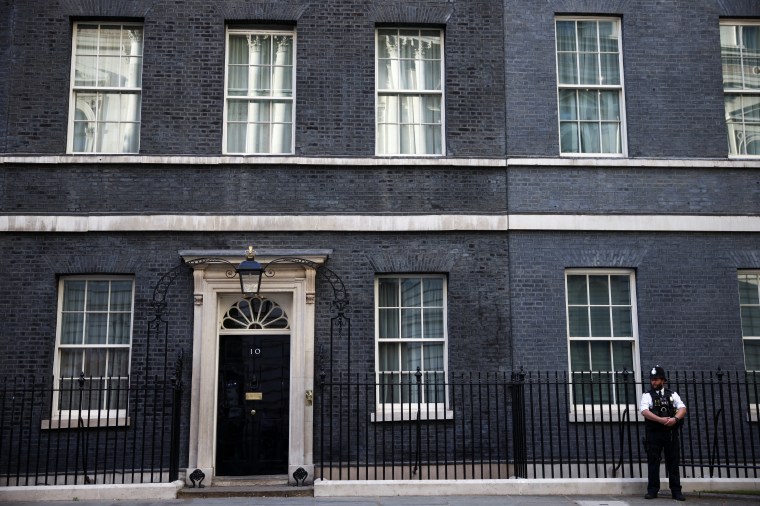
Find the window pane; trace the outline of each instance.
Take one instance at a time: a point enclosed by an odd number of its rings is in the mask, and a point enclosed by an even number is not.
[[[415,371],[417,367],[422,367],[421,353],[422,353],[422,343],[401,343],[401,363],[403,371]]]
[[[751,336],[760,336],[760,306],[741,307],[742,334],[746,337]]]
[[[86,282],[81,280],[64,280],[63,307],[63,311],[83,311],[84,309],[85,292]]]
[[[421,280],[418,278],[408,278],[401,281],[401,306],[406,307],[419,307],[421,304]]]
[[[88,284],[88,290],[87,311],[108,311],[109,289],[110,283],[107,281],[90,281]]]
[[[619,372],[625,369],[630,372],[634,372],[633,355],[633,345],[631,342],[621,341],[612,341],[614,367],[613,370]]]
[[[597,21],[577,21],[577,29],[579,45],[579,51],[584,52],[597,52],[599,49],[597,43]]]
[[[587,296],[586,275],[568,275],[567,278],[568,304],[574,305],[587,304]]]
[[[579,57],[580,81],[580,84],[589,84],[596,85],[600,84],[600,75],[598,57],[597,53],[581,53],[577,56]]]
[[[600,54],[601,66],[601,84],[606,85],[620,85],[620,79],[619,58],[617,54]]]
[[[424,309],[424,338],[440,339],[444,337],[443,332],[443,310],[437,308],[433,309]]]
[[[605,122],[600,125],[601,145],[601,153],[621,153],[622,151],[620,124],[616,123]]]
[[[253,66],[248,68],[248,83],[249,81],[248,93],[252,96],[271,96],[271,68],[268,66]]]
[[[399,313],[398,309],[379,309],[379,339],[395,339],[399,338]]]
[[[228,64],[247,65],[249,61],[248,56],[249,55],[247,37],[241,34],[229,34],[228,59]]]
[[[423,63],[421,69],[423,75],[420,80],[422,84],[421,90],[441,90],[441,63],[437,60],[428,60]]]
[[[591,337],[608,337],[612,335],[610,325],[610,312],[608,307],[590,307],[591,319]]]
[[[441,46],[441,32],[437,30],[422,30],[420,33],[422,56],[425,59],[440,60],[442,55]]]
[[[587,341],[574,341],[570,343],[571,365],[571,371],[575,372],[578,371],[586,371],[590,370],[589,346]]]
[[[83,370],[83,350],[61,350],[60,355],[61,360],[60,367],[60,378],[71,378],[78,377]]]
[[[402,309],[401,312],[402,321],[401,334],[401,339],[416,339],[422,337],[421,318],[421,309]]]
[[[111,311],[131,311],[132,299],[132,281],[113,281],[111,284]]]
[[[602,52],[610,52],[617,53],[619,52],[618,41],[619,35],[618,37],[617,23],[610,21],[598,21],[600,50]]]
[[[560,90],[559,95],[559,106],[560,120],[574,120],[578,119],[577,112],[577,95],[575,90]]]
[[[746,123],[744,128],[745,140],[745,152],[749,155],[756,155],[760,154],[760,125],[754,124]]]
[[[557,21],[556,24],[557,48],[558,51],[576,51],[576,30],[574,21]]]
[[[288,97],[292,96],[292,75],[293,71],[292,67],[276,67],[273,69],[272,82],[272,92],[274,96]]]
[[[600,117],[603,120],[611,120],[618,121],[621,119],[620,112],[620,107],[619,94],[617,91],[611,92],[604,91],[599,93]]]
[[[107,352],[105,349],[91,348],[85,350],[84,372],[86,377],[104,377],[106,374],[106,364]]]
[[[230,153],[246,153],[247,124],[240,124],[228,123],[227,130],[227,151]]]
[[[122,53],[121,38],[121,27],[117,26],[101,25],[100,29],[99,46],[99,51],[100,55],[119,55]]]
[[[98,77],[97,56],[76,56],[76,62],[74,80],[75,86],[94,86],[98,85]]]
[[[760,371],[760,340],[744,340],[745,365],[747,371]]]
[[[562,153],[577,153],[580,151],[579,138],[579,131],[577,123],[562,122],[560,126],[561,140],[561,149]]]
[[[558,77],[560,84],[578,84],[578,78],[577,57],[575,53],[560,53],[558,56]]]
[[[582,91],[578,93],[579,107],[579,119],[586,121],[595,121],[599,120],[599,106],[598,102],[599,96],[599,92],[595,91]]]
[[[419,42],[418,38],[419,32],[418,30],[399,30],[399,58],[414,59],[419,49]]]
[[[294,50],[293,37],[290,35],[274,35],[274,59],[273,64],[277,66],[292,66],[293,62],[293,48]]]
[[[424,344],[424,371],[444,371],[443,352],[443,344]]]
[[[439,278],[425,278],[423,282],[424,284],[424,306],[428,307],[432,306],[439,307],[443,307],[443,280]]]
[[[61,321],[61,344],[82,344],[84,335],[84,313],[63,313]]]
[[[379,371],[400,371],[399,354],[399,348],[398,344],[388,343],[380,343],[378,348],[379,358]]]
[[[630,292],[630,276],[611,275],[609,278],[610,282],[611,300],[613,305],[631,305]]]
[[[381,385],[379,388],[379,400],[383,403],[394,403],[400,401],[400,390],[399,388],[400,374],[381,374],[379,377],[379,381]]]
[[[421,96],[422,116],[421,121],[424,123],[441,124],[441,96]]]
[[[594,341],[590,342],[592,371],[612,371],[612,361],[610,347],[610,342],[605,342]]]
[[[723,83],[725,89],[734,89],[742,87],[742,73],[741,52],[739,46],[739,32],[740,28],[737,26],[720,26],[721,49],[721,53],[723,69]]]
[[[590,304],[595,305],[605,305],[609,304],[608,283],[608,277],[603,275],[592,275],[588,277],[589,283]]]
[[[568,309],[569,327],[569,332],[571,337],[589,337],[589,320],[587,307],[571,307]]]
[[[760,74],[756,70],[760,65],[760,26],[742,26],[743,55],[744,77],[744,87],[747,89],[760,89]]]
[[[128,375],[129,369],[129,351],[125,349],[123,350],[109,350],[109,360],[107,376],[112,377],[124,377]]]
[[[86,321],[85,344],[106,344],[108,314],[102,313],[88,313],[87,316]]]
[[[82,55],[97,55],[98,33],[98,25],[86,25],[82,24],[77,26],[75,46],[75,52],[77,56]]]
[[[382,29],[378,31],[378,58],[394,58],[398,57],[398,43],[397,30],[393,29]]]
[[[247,66],[230,66],[228,69],[228,80],[227,91],[229,95],[236,96],[248,96],[249,87],[248,83],[249,71]],[[231,104],[237,102],[229,102]]]
[[[111,314],[110,319],[110,324],[108,344],[130,344],[131,313],[117,313],[115,314]]]
[[[419,392],[421,389],[418,385],[415,374],[401,374],[401,403],[416,403],[420,401]]]
[[[739,285],[740,304],[760,304],[760,275],[751,274],[749,275],[738,275]]]
[[[626,307],[623,308],[619,307],[612,307],[613,329],[614,329],[613,336],[616,337],[633,337],[632,326],[632,312],[630,308]]]
[[[378,282],[378,292],[379,298],[378,303],[379,307],[399,307],[399,280],[396,278],[391,279],[387,278],[381,278]]]
[[[259,153],[268,152],[269,146],[269,124],[253,123],[248,126],[248,136],[246,152]]]
[[[109,384],[109,394],[106,409],[125,409],[128,404],[128,380],[124,379],[119,380],[112,380]]]

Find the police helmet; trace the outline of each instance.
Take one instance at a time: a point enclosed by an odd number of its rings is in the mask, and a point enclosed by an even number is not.
[[[665,381],[666,381],[666,376],[664,368],[658,365],[656,365],[651,369],[650,374],[650,380],[652,379],[659,378]]]

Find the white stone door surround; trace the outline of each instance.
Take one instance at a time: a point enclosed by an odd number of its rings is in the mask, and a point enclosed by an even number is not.
[[[212,261],[193,265],[194,291],[193,342],[189,449],[187,474],[198,468],[207,476],[203,484],[212,484],[215,477],[216,408],[219,329],[222,315],[236,295],[242,296],[234,267],[245,259],[245,250],[185,250],[178,252],[184,261],[211,258],[223,259],[230,263]],[[288,481],[294,483],[293,473],[300,467],[308,472],[307,483],[313,481],[313,405],[310,397],[314,388],[315,269],[301,264],[278,260],[262,278],[261,295],[273,298],[284,307],[289,316],[291,345],[290,356],[290,392],[288,462]],[[257,250],[255,259],[264,266],[273,259],[302,258],[320,265],[327,260],[332,250]]]

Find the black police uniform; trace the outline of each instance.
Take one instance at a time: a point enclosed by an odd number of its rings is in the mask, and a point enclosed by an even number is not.
[[[646,438],[645,445],[647,456],[648,476],[647,496],[656,496],[660,488],[660,466],[662,452],[664,454],[669,481],[669,487],[674,498],[678,496],[682,496],[679,470],[680,456],[679,431],[682,421],[672,426],[666,426],[656,422],[645,419]],[[662,417],[675,417],[677,410],[673,396],[673,391],[666,389],[662,389],[662,394],[652,389],[648,392],[651,397],[652,404],[649,410],[656,415]],[[657,373],[651,376],[664,378],[664,371],[658,367]]]

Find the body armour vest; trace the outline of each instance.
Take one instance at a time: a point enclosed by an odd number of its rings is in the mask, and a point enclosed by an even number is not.
[[[650,409],[651,412],[660,417],[674,417],[677,410],[674,405],[673,392],[665,388],[661,396],[656,390],[651,390],[649,391],[652,401],[652,406]],[[656,430],[670,430],[678,426],[667,427],[657,422],[646,419],[645,424],[646,428]]]

